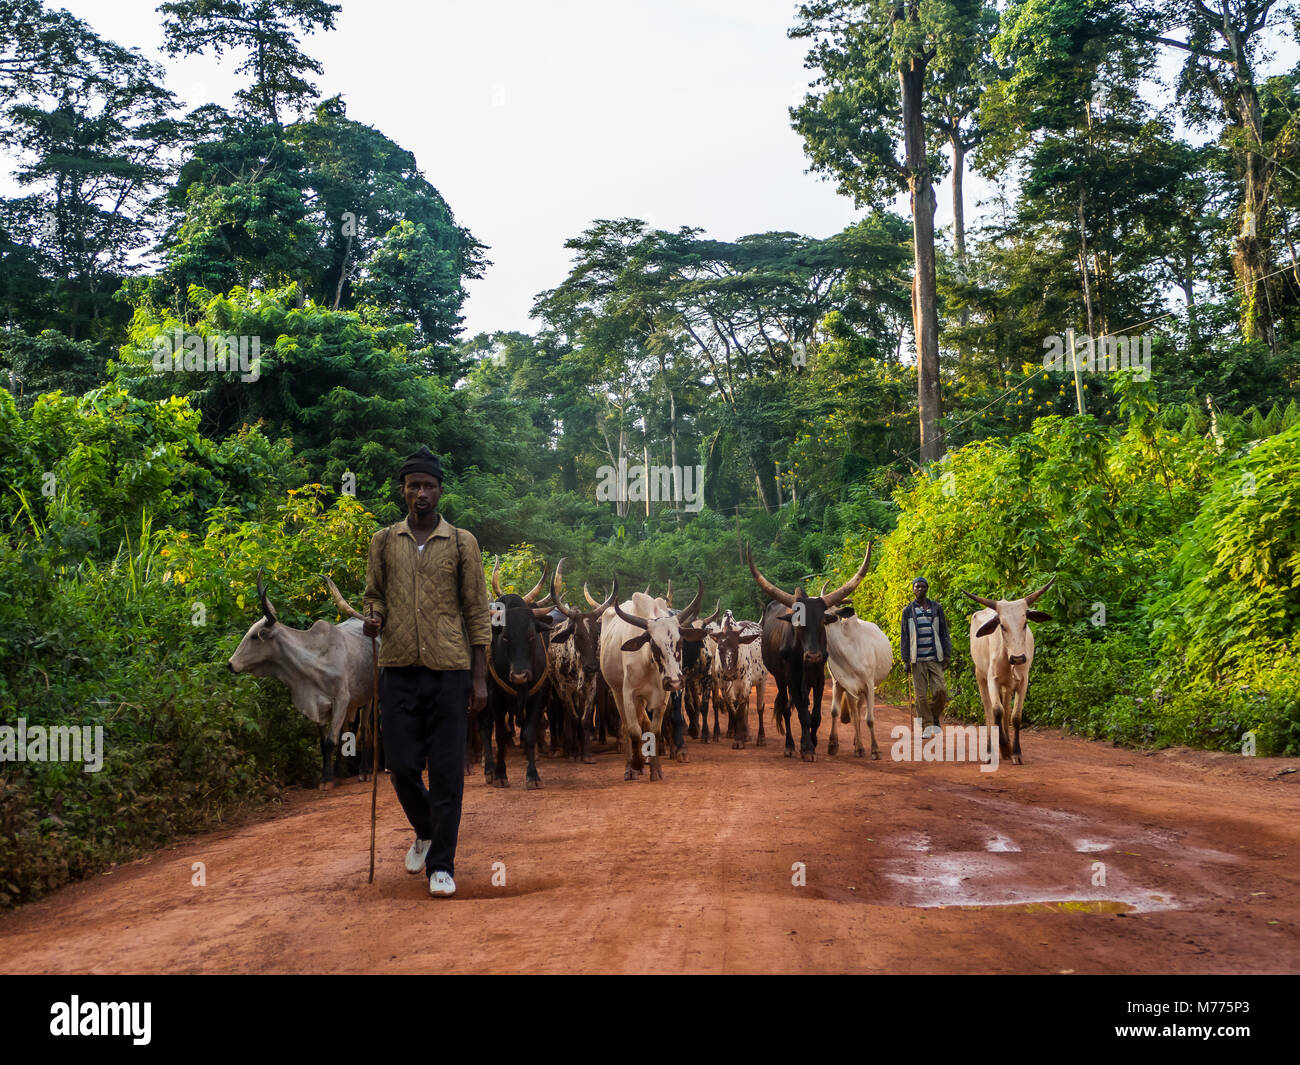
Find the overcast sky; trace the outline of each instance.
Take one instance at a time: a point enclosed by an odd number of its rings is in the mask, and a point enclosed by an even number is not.
[[[324,64],[321,95],[343,94],[350,117],[375,127],[414,153],[424,174],[446,199],[459,222],[489,247],[486,277],[469,285],[465,332],[537,328],[527,315],[536,294],[563,281],[570,259],[563,243],[600,218],[635,216],[667,230],[691,224],[722,240],[775,229],[825,238],[863,215],[829,182],[808,173],[799,136],[791,129],[786,109],[800,98],[811,75],[802,65],[807,43],[786,38],[797,8],[793,0],[385,0],[345,0],[335,30],[303,39],[304,49]],[[107,37],[160,60],[161,33],[156,0],[54,0]],[[228,106],[239,84],[230,55],[220,63],[208,57],[167,60],[169,87],[191,107],[212,100]],[[969,174],[966,187],[968,226],[991,187]],[[951,224],[948,181],[939,188],[939,225]]]

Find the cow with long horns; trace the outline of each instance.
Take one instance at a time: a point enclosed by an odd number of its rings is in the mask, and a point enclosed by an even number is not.
[[[551,592],[555,606],[552,613],[558,610],[563,620],[550,634],[547,647],[550,658],[554,701],[558,706],[566,732],[576,733],[573,756],[588,764],[595,761],[592,751],[597,695],[597,677],[599,673],[599,644],[602,616],[613,603],[613,594],[603,603],[596,604],[586,612],[569,606],[562,598],[562,567],[565,560],[561,558],[552,577]]]
[[[821,708],[827,653],[826,626],[838,621],[841,615],[835,608],[853,593],[868,571],[872,548],[869,544],[863,563],[847,583],[825,595],[810,598],[801,584],[791,594],[765,578],[757,568],[747,545],[746,556],[754,581],[772,600],[763,613],[761,646],[764,665],[774,678],[777,688],[773,711],[783,725],[786,738],[785,757],[793,757],[794,745],[790,721],[791,704],[797,711],[801,728],[800,755],[804,761],[815,761],[817,734],[821,721]]]
[[[1025,697],[1034,656],[1035,638],[1028,621],[1043,622],[1052,620],[1050,613],[1030,608],[1055,582],[1055,575],[1043,586],[1017,601],[993,600],[963,591],[966,596],[983,607],[972,615],[970,622],[970,649],[975,668],[977,684],[986,715],[986,723],[990,730],[997,726],[1001,758],[1010,757],[1012,764],[1022,765],[1020,737]],[[1004,721],[1009,708],[1012,734],[1009,740]]]
[[[508,787],[505,754],[508,745],[507,716],[513,710],[515,718],[521,722],[521,741],[527,758],[526,789],[541,788],[535,757],[548,695],[545,689],[550,673],[545,641],[552,625],[548,607],[537,605],[538,597],[545,583],[548,567],[544,565],[542,577],[527,595],[502,594],[499,585],[499,559],[494,563],[491,582],[496,601],[491,605],[492,634],[487,663],[490,681],[486,711],[478,720],[483,743],[485,783],[499,787]],[[492,732],[494,724],[497,738],[497,754],[494,762],[492,755]]]
[[[600,667],[619,710],[623,735],[630,742],[624,780],[631,780],[641,775],[647,756],[650,764],[650,780],[663,779],[659,751],[667,748],[672,738],[670,728],[669,695],[683,690],[682,641],[701,642],[706,636],[704,628],[692,626],[703,599],[703,582],[697,579],[698,591],[691,603],[677,614],[670,613],[664,600],[636,592],[626,603],[617,603],[617,580],[614,584],[615,603],[603,616],[600,646]],[[650,733],[650,743],[643,748],[645,733]],[[679,758],[686,752],[680,747]]]
[[[257,578],[258,596],[263,615],[251,625],[227,665],[231,672],[273,677],[288,687],[294,707],[319,728],[322,759],[321,789],[333,787],[333,755],[346,727],[356,711],[369,706],[373,687],[371,641],[363,634],[361,615],[347,603],[329,577],[324,578],[334,601],[347,620],[337,624],[318,619],[309,630],[299,630],[279,622],[260,573]],[[370,743],[362,754],[363,780],[368,778]]]

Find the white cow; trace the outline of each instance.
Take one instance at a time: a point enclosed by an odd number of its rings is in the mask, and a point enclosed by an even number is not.
[[[706,642],[712,663],[711,679],[715,718],[720,708],[728,713],[728,735],[733,736],[733,749],[743,749],[749,738],[748,721],[748,700],[750,691],[756,689],[761,721],[767,674],[763,665],[760,640],[762,631],[758,622],[736,620],[729,609],[720,621],[709,624]]]
[[[865,756],[861,733],[864,703],[871,742],[871,758],[879,759],[880,755],[874,731],[874,710],[875,688],[892,670],[892,645],[879,626],[855,617],[850,609],[838,611],[840,622],[826,627],[829,669],[832,679],[832,697],[828,754],[833,755],[838,751],[837,723],[853,723],[855,756]]]
[[[1027,621],[1043,622],[1052,620],[1050,614],[1028,608],[1050,588],[1054,581],[1054,576],[1047,584],[1021,599],[995,601],[963,592],[985,608],[972,615],[970,623],[970,649],[975,668],[977,683],[986,714],[986,723],[990,730],[997,726],[1001,758],[1010,757],[1013,764],[1023,764],[1019,738],[1030,671],[1034,657],[1035,639]],[[1003,720],[1010,705],[1012,737],[1009,743]]]
[[[689,624],[695,618],[703,597],[702,580],[691,604],[677,615],[670,614],[665,601],[638,592],[622,605],[616,601],[617,581],[614,587],[615,604],[602,617],[600,644],[600,667],[622,719],[622,734],[629,741],[629,755],[624,780],[633,780],[643,772],[643,733],[650,732],[656,739],[648,751],[651,771],[650,780],[663,779],[659,753],[671,738],[668,694],[682,690],[681,641],[702,641],[706,632]],[[684,761],[684,750],[677,755]]]
[[[297,630],[279,622],[259,574],[257,587],[263,614],[249,629],[227,665],[231,672],[275,677],[289,688],[293,704],[304,716],[317,725],[321,736],[322,764],[321,789],[333,786],[333,751],[354,711],[370,705],[373,684],[372,642],[362,632],[363,618],[349,605],[329,578],[324,578],[337,605],[348,619],[337,625],[319,619],[309,630]],[[368,778],[364,751],[362,780]]]

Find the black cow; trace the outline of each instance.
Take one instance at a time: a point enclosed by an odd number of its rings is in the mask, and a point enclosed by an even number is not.
[[[762,656],[765,667],[778,685],[773,714],[783,722],[786,738],[785,757],[794,757],[794,744],[790,723],[790,707],[792,702],[798,713],[801,730],[800,753],[803,760],[814,761],[821,710],[827,652],[825,626],[839,620],[839,614],[831,609],[852,594],[868,571],[872,547],[870,543],[861,567],[846,584],[827,595],[810,598],[800,584],[792,594],[769,582],[758,570],[747,546],[746,555],[751,572],[758,586],[774,600],[765,608],[762,620]],[[809,694],[813,704],[809,712]]]
[[[511,712],[522,723],[521,740],[527,758],[526,787],[533,790],[542,786],[535,762],[536,747],[549,694],[545,689],[550,678],[545,642],[552,624],[547,607],[534,605],[532,599],[545,579],[545,570],[542,580],[527,597],[511,593],[498,596],[491,642],[488,657],[489,681],[487,711],[479,717],[479,725],[483,740],[485,783],[499,787],[508,787],[505,752],[509,742],[507,719]],[[497,738],[497,756],[493,765],[491,739],[494,724]],[[497,586],[495,570],[492,585]]]

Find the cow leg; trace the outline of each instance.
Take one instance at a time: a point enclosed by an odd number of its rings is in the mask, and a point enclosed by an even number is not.
[[[994,676],[988,675],[984,686],[987,690],[986,713],[986,721],[991,733],[996,728],[1000,751],[1002,757],[1009,757],[1010,749],[1006,733],[1003,724],[1004,708],[1001,700],[1001,690]]]
[[[321,725],[320,730],[320,737],[322,757],[322,771],[319,789],[326,790],[334,787],[333,756],[335,746],[333,736],[328,725]]]
[[[1023,711],[1023,706],[1027,688],[1027,676],[1024,684],[1018,686],[1013,692],[1009,701],[1013,708],[1011,712],[1011,727],[1012,731],[1011,758],[1012,764],[1019,765],[1023,764],[1020,743],[1020,733]]]
[[[665,723],[666,727],[671,728],[674,748],[674,756],[677,761],[684,762],[689,761],[685,743],[685,722],[682,712],[681,706],[686,697],[683,695],[683,699],[670,704],[670,711],[668,719]],[[704,723],[702,742],[707,742],[707,719]]]
[[[836,680],[832,677],[832,703],[830,711],[830,731],[828,740],[827,755],[834,755],[838,753],[839,746],[837,726],[842,706],[847,710],[847,704],[845,700],[845,693]]]
[[[815,760],[815,752],[817,744],[817,736],[822,717],[821,708],[824,686],[824,667],[816,668],[811,679],[812,691],[812,708],[810,716],[810,727],[808,732],[809,744],[807,753],[809,762]]]
[[[701,724],[699,718],[699,706],[697,701],[689,695],[686,709],[686,713],[689,723],[687,733],[693,739],[700,739],[701,733]],[[707,742],[707,716],[703,723],[704,737],[702,742]]]
[[[594,681],[588,686],[589,690],[585,692],[584,707],[581,724],[581,758],[584,763],[590,764],[595,762],[593,751],[594,717],[596,709],[597,695]]]
[[[639,719],[640,715],[636,703],[636,695],[624,687],[621,693],[621,698],[615,695],[615,700],[622,722],[621,738],[626,737],[628,744],[628,757],[624,777],[625,781],[635,779],[643,774],[645,763],[641,752],[642,731]]]
[[[873,760],[880,760],[880,754],[874,730],[874,707],[875,691],[874,684],[868,684],[865,695],[867,724],[871,740],[871,756]],[[864,754],[858,738],[861,716],[861,697],[858,706],[858,715],[855,721],[855,754],[860,756]]]
[[[481,756],[485,777],[485,783],[490,786],[494,783],[494,768],[492,742],[492,735],[495,716],[495,711],[490,696],[488,704],[478,715],[479,737],[479,752]]]
[[[544,720],[545,698],[537,694],[527,701],[523,714],[523,726],[521,732],[521,740],[527,760],[526,777],[526,789],[532,790],[538,789],[542,786],[536,764],[535,758],[537,744],[544,734],[545,724]]]
[[[762,681],[755,685],[757,714],[758,714],[759,730],[755,746],[765,746],[765,737],[763,731],[763,716],[765,703],[766,675],[764,672]],[[745,726],[747,735],[748,696],[741,703],[740,712],[745,715]]]

